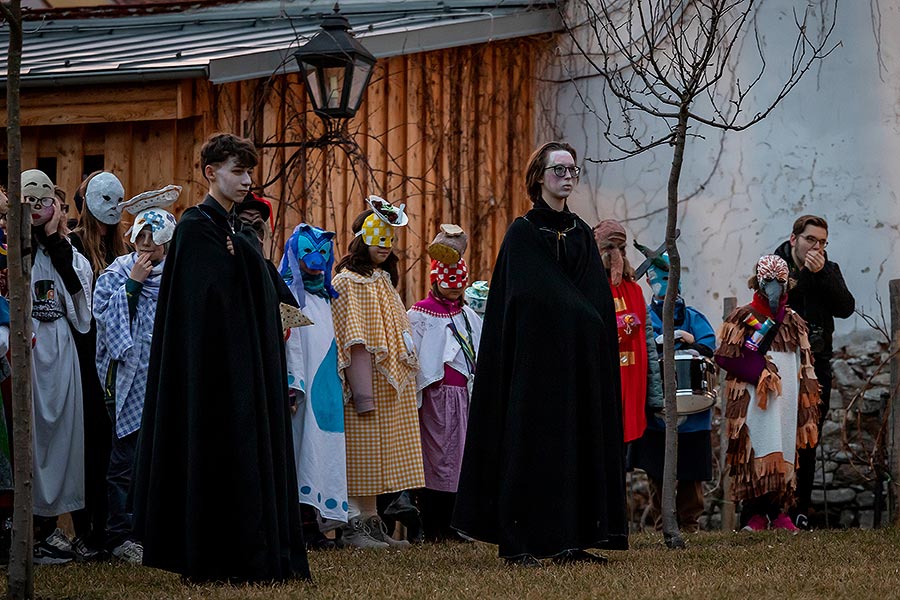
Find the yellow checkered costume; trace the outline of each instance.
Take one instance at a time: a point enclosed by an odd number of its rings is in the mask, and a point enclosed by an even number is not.
[[[415,387],[418,363],[412,343],[408,318],[401,300],[391,282],[389,274],[377,268],[372,275],[367,277],[345,270],[336,275],[332,283],[339,296],[332,303],[336,339],[338,348],[338,367],[344,383],[348,494],[352,496],[367,496],[425,486]],[[350,365],[350,348],[358,343],[364,345],[374,360],[373,385],[375,410],[360,416],[350,400],[350,392],[343,372]]]

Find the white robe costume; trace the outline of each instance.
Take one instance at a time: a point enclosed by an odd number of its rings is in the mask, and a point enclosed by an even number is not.
[[[303,312],[313,321],[313,325],[292,329],[286,344],[286,352],[289,387],[297,391],[297,410],[292,419],[293,437],[300,501],[317,509],[321,518],[332,523],[320,524],[321,530],[328,530],[348,521],[348,502],[344,424],[343,391],[338,372],[338,356],[330,302],[317,295],[305,293]]]
[[[83,334],[90,329],[92,268],[88,260],[73,248],[73,266],[83,288],[72,296],[66,289],[62,279],[43,248],[38,245],[32,270],[32,312],[35,341],[33,352],[33,412],[34,424],[33,509],[36,516],[52,517],[83,508],[85,504],[83,408],[82,389],[78,358],[70,326]]]

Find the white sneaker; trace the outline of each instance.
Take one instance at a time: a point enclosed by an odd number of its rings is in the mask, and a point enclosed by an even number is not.
[[[63,552],[74,554],[74,550],[71,541],[65,533],[60,528],[56,528],[53,533],[48,536],[45,541],[47,545],[50,545]]]
[[[112,550],[112,553],[114,557],[129,563],[138,565],[142,564],[143,554],[143,548],[141,544],[130,540],[127,540]]]

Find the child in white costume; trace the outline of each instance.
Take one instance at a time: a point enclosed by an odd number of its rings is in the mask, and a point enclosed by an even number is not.
[[[34,456],[33,509],[37,517],[54,517],[83,508],[85,504],[83,406],[80,370],[72,329],[84,334],[90,327],[92,270],[88,260],[74,249],[66,237],[67,229],[51,179],[41,171],[29,170],[22,173],[22,198],[32,209],[32,233],[34,246],[31,289],[34,334],[33,367]],[[41,541],[35,547],[35,562],[64,562],[71,559],[70,551]],[[60,537],[55,531],[49,538]]]
[[[313,323],[309,326],[292,328],[285,344],[288,370],[288,384],[296,400],[296,411],[293,416],[293,439],[298,480],[300,502],[315,507],[321,519],[320,528],[325,531],[346,523],[348,518],[348,506],[344,425],[343,388],[338,373],[338,357],[330,301],[338,295],[331,286],[334,234],[303,223],[296,227],[286,244],[280,271],[303,311]]]

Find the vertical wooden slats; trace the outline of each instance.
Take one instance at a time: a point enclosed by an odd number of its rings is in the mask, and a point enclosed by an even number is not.
[[[284,168],[284,148],[263,148],[259,152],[260,161],[254,173],[254,187],[266,186],[260,193],[272,203],[272,221],[277,228],[284,229],[284,218],[282,207],[284,200],[284,179],[278,176]],[[284,108],[282,96],[283,79],[275,78],[270,85],[264,88],[265,95],[255,100],[254,105],[259,114],[250,118],[255,121],[253,142],[260,144],[282,141],[284,129]],[[281,236],[272,236],[265,251],[268,256],[278,255],[283,247]]]
[[[440,208],[441,180],[442,142],[443,138],[441,105],[444,80],[442,71],[443,61],[440,53],[429,53],[422,62],[423,76],[422,98],[420,127],[422,131],[423,147],[422,153],[424,166],[423,177],[423,193],[424,199],[422,219],[427,238],[435,234],[441,222]],[[426,258],[424,282],[426,288],[429,283],[430,261]]]
[[[36,168],[39,152],[38,147],[39,137],[38,133],[41,128],[35,127],[33,128],[23,128],[22,143],[22,150],[21,163],[23,171],[26,170]],[[52,178],[54,174],[49,174]]]
[[[56,137],[57,147],[57,179],[55,183],[65,190],[69,198],[73,196],[75,191],[82,181],[83,155],[83,145],[82,138],[83,126],[77,125],[60,127],[60,134]]]
[[[424,127],[424,103],[423,94],[424,82],[423,62],[420,57],[416,60],[409,60],[406,66],[406,101],[405,105],[406,137],[402,142],[405,146],[405,163],[403,172],[406,182],[404,195],[410,222],[405,235],[404,248],[407,260],[406,273],[405,299],[408,305],[419,300],[424,283],[423,276],[428,258],[425,247],[432,236],[426,219],[423,181],[424,175],[423,131]]]
[[[117,123],[107,125],[105,134],[104,167],[116,175],[123,185],[127,197],[131,197],[145,190],[134,190],[131,176],[133,144],[132,127],[131,123]],[[74,194],[74,188],[69,193]]]
[[[186,118],[175,121],[175,144],[173,149],[174,171],[163,185],[174,184],[182,186],[182,192],[178,202],[171,210],[178,216],[187,207],[202,199],[206,191],[206,183],[199,169],[199,147],[196,143],[198,130],[198,118]],[[132,191],[126,187],[126,192],[133,195]],[[206,138],[200,138],[201,144]]]
[[[133,124],[132,133],[132,163],[129,192],[133,195],[141,192],[160,188],[170,183],[175,170],[175,121],[156,121]]]
[[[351,238],[351,224],[370,193],[407,205],[411,223],[398,239],[402,278],[400,291],[407,304],[421,298],[429,287],[427,245],[442,222],[456,222],[471,234],[467,258],[472,279],[488,279],[508,224],[531,206],[523,190],[524,166],[534,146],[535,59],[545,41],[526,38],[386,59],[378,62],[359,114],[347,125],[355,147],[305,148],[263,148],[255,182],[272,201],[277,226],[272,244],[273,258],[279,259],[284,239],[301,220],[337,231],[337,256],[343,255]],[[222,130],[253,136],[255,143],[311,141],[323,133],[322,121],[311,112],[297,74],[216,86],[202,80],[180,82],[176,92],[178,119],[125,123],[29,127],[23,128],[24,168],[36,166],[38,156],[56,155],[60,182],[71,194],[80,182],[84,154],[102,149],[107,167],[120,177],[129,195],[170,183],[182,184],[184,191],[174,209],[176,213],[202,200],[207,185],[199,169],[199,149],[210,134]]]
[[[388,109],[385,98],[387,83],[388,63],[383,62],[376,65],[369,87],[366,92],[367,124],[366,132],[367,140],[367,151],[366,155],[369,169],[369,176],[372,186],[367,193],[382,196],[386,196],[388,192],[386,176],[387,172],[387,149],[385,143],[385,133],[388,129]],[[364,205],[364,197],[359,203],[354,199],[353,205],[357,212],[361,211]]]

